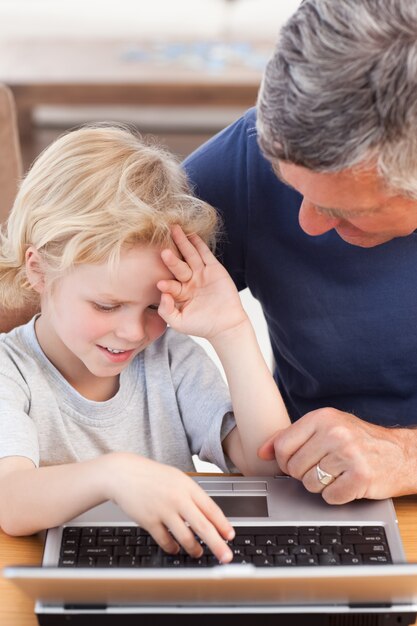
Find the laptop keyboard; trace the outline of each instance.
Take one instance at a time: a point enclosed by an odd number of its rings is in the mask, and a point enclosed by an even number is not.
[[[279,566],[300,566],[386,564],[392,563],[384,529],[380,526],[323,526],[257,527],[237,526],[235,538],[228,543],[234,555],[233,563],[250,563],[258,567]],[[70,526],[64,528],[59,563],[59,567],[205,567],[219,565],[219,561],[214,557],[208,547],[201,541],[204,551],[201,558],[192,558],[182,548],[176,556],[165,553],[156,543],[146,530],[133,526],[102,526],[96,527]]]

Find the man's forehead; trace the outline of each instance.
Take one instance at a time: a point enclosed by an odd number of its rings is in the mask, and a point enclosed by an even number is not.
[[[280,180],[297,191],[321,211],[330,213],[337,217],[336,213],[363,214],[373,213],[381,209],[390,196],[383,181],[378,175],[376,169],[348,169],[337,172],[315,172],[304,167],[281,161],[275,161],[272,168]]]

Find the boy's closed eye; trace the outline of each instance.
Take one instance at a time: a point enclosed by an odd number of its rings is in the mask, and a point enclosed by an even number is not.
[[[94,308],[102,312],[110,312],[114,311],[118,309],[123,305],[119,304],[115,304],[111,305],[96,303],[98,302],[93,302],[93,304]],[[158,311],[159,307],[159,303],[155,303],[148,306],[147,308],[152,311]]]
[[[102,312],[111,312],[117,310],[122,305],[118,304],[110,305],[102,304],[95,302],[93,302],[93,307],[98,310]]]

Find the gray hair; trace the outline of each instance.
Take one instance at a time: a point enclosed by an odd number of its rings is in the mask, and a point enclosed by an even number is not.
[[[279,159],[303,166],[314,171],[333,172],[363,164],[376,163],[379,173],[391,189],[417,198],[417,0],[305,0],[281,30],[276,49],[265,70],[258,100],[258,134],[260,147],[267,158],[272,161]]]

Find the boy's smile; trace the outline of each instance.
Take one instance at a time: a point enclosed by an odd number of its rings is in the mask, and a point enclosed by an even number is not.
[[[45,354],[71,385],[83,395],[93,400],[105,400],[114,395],[118,387],[118,376],[137,354],[163,334],[167,323],[157,314],[161,295],[155,284],[160,280],[173,277],[162,261],[159,248],[137,245],[123,251],[118,266],[112,271],[107,262],[100,264],[83,264],[76,267],[56,282],[50,290],[41,294],[41,315],[36,322],[36,331],[39,342]]]

